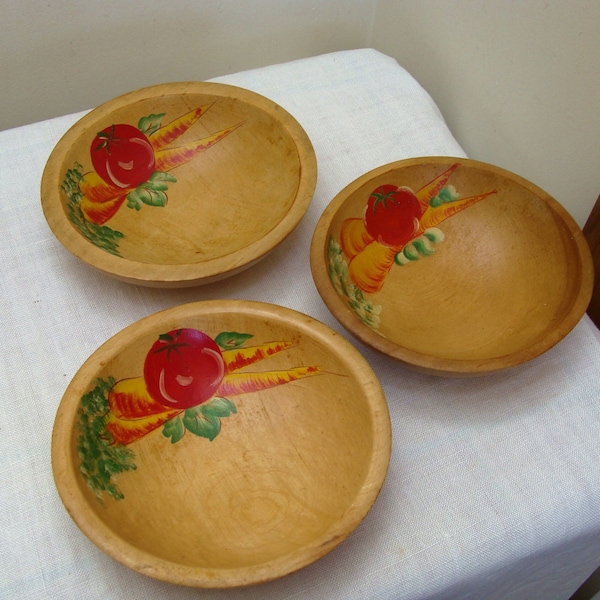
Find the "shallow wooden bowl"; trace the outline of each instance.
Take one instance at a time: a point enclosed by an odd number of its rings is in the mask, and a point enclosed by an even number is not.
[[[253,92],[224,84],[201,82],[156,85],[119,96],[88,113],[63,136],[49,157],[41,183],[42,208],[51,230],[67,249],[94,268],[127,282],[154,287],[184,287],[215,281],[236,273],[254,264],[285,239],[298,223],[310,204],[316,183],[317,169],[313,146],[299,123],[279,105]]]
[[[126,328],[99,348],[82,366],[66,390],[57,412],[52,439],[52,464],[56,485],[65,507],[81,530],[105,553],[136,571],[167,582],[198,587],[229,587],[259,583],[288,574],[315,561],[341,543],[368,513],[383,484],[390,456],[391,431],[387,402],[374,374],[359,352],[338,334],[308,316],[278,306],[250,301],[209,301],[185,305],[157,313]]]
[[[311,245],[311,268],[316,285],[326,305],[345,328],[365,343],[411,367],[434,374],[463,376],[484,374],[518,365],[537,357],[559,342],[580,321],[590,300],[593,283],[593,267],[590,252],[580,229],[562,206],[541,189],[521,177],[494,166],[472,160],[443,157],[428,157],[400,161],[383,166],[358,178],[338,194],[324,212],[316,228]]]

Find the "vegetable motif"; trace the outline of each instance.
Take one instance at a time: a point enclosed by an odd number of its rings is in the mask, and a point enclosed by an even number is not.
[[[114,124],[97,133],[90,148],[91,159],[95,170],[102,179],[109,184],[124,189],[134,187],[147,180],[154,171],[155,165],[154,151],[146,135],[136,127],[126,124]]]
[[[203,403],[214,395],[222,380],[225,370],[225,365],[220,348],[207,334],[193,329],[186,328],[161,334],[148,353],[144,365],[144,378],[147,389],[152,398],[167,408],[186,409]]]
[[[433,244],[443,241],[445,235],[436,227],[445,220],[493,194],[496,190],[461,199],[454,188],[446,185],[454,171],[460,166],[457,162],[414,193],[410,187],[387,184],[379,186],[370,195],[362,218],[349,218],[343,222],[340,233],[341,250],[348,261],[348,275],[352,282],[365,293],[374,294],[380,291],[393,264],[402,265],[433,253]]]
[[[179,137],[189,130],[212,105],[212,103],[196,108],[166,124],[161,124],[165,113],[148,115],[139,119],[137,126],[125,123],[114,123],[104,128],[95,135],[90,145],[90,157],[94,170],[82,174],[78,163],[74,169],[68,170],[61,188],[67,195],[71,221],[88,239],[100,247],[106,249],[105,236],[111,237],[111,247],[116,239],[124,235],[107,227],[101,229],[89,227],[88,223],[97,226],[102,226],[115,216],[123,204],[137,211],[144,206],[166,207],[168,186],[178,180],[171,174],[172,170],[190,161],[219,142],[243,124],[243,122],[222,129],[208,136],[178,145],[174,145]],[[73,173],[77,174],[78,189],[73,187]],[[108,251],[118,255],[116,247]]]
[[[282,370],[249,372],[240,370],[287,350],[296,344],[292,341],[275,341],[252,346],[244,345],[253,335],[234,332],[222,332],[213,339],[203,332],[189,328],[182,328],[159,335],[149,350],[144,361],[143,375],[117,380],[111,377],[96,382],[96,388],[82,397],[79,412],[78,452],[80,459],[80,473],[100,500],[105,492],[117,500],[123,497],[113,477],[127,470],[135,469],[135,455],[129,446],[162,426],[162,435],[176,444],[188,433],[213,441],[220,432],[222,419],[236,413],[237,409],[228,396],[247,394],[275,387],[324,373],[318,366],[299,366]]]
[[[405,186],[399,187],[387,184],[379,187],[373,191],[369,197],[363,220],[364,226],[368,234],[382,245],[392,247],[400,247],[413,237],[419,225],[420,207],[417,197],[411,189]]]

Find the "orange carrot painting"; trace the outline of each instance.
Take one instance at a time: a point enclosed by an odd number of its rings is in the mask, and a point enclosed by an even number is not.
[[[166,207],[168,186],[178,181],[170,171],[190,161],[222,140],[243,124],[243,122],[222,129],[208,136],[178,145],[177,140],[197,122],[210,108],[212,103],[197,108],[163,125],[164,114],[150,115],[139,119],[137,126],[124,123],[111,124],[97,133],[91,141],[89,152],[94,171],[82,173],[82,165],[77,163],[67,171],[61,188],[68,198],[67,206],[71,220],[84,236],[101,248],[118,255],[118,241],[124,235],[105,225],[124,204],[129,208],[139,211],[145,205],[156,207]]]
[[[128,447],[162,426],[162,434],[174,444],[180,441],[187,433],[213,441],[221,430],[221,419],[236,413],[237,409],[229,397],[254,393],[324,373],[318,366],[297,366],[289,369],[269,371],[239,371],[295,346],[293,341],[275,341],[253,346],[244,345],[252,335],[226,331],[213,338],[196,329],[184,328],[160,334],[147,353],[143,368],[143,375],[117,380],[111,377],[97,381],[94,389],[82,397],[78,416],[79,432],[77,445],[81,474],[99,499],[105,493],[118,500],[123,497],[114,480],[115,475],[135,468],[135,453]]]
[[[496,193],[496,189],[461,199],[455,188],[447,183],[460,164],[455,163],[415,192],[410,187],[387,184],[378,186],[368,197],[362,217],[348,218],[342,223],[339,240],[330,239],[328,251],[330,278],[339,294],[347,297],[350,306],[364,323],[373,328],[378,328],[380,308],[365,298],[364,294],[375,295],[381,290],[392,267],[405,265],[432,254],[435,250],[434,246],[446,238],[438,226],[445,220]]]

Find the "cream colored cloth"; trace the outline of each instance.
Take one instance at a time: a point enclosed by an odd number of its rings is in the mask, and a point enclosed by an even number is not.
[[[185,290],[145,289],[106,278],[78,260],[61,246],[45,224],[39,201],[39,185],[45,162],[60,136],[84,113],[74,114],[0,133],[0,327],[2,346],[0,357],[0,598],[34,600],[96,598],[121,600],[212,599],[344,599],[562,599],[568,597],[598,564],[600,544],[600,338],[587,316],[563,342],[541,357],[515,370],[485,378],[458,380],[416,374],[361,345],[339,326],[319,297],[310,275],[309,245],[316,222],[329,201],[349,182],[376,166],[415,155],[464,155],[428,93],[394,60],[375,51],[367,49],[341,52],[221,77],[217,80],[255,90],[280,104],[300,122],[313,142],[320,172],[313,202],[299,226],[274,253],[246,272],[216,284]],[[393,427],[393,451],[387,479],[376,505],[351,536],[327,556],[299,572],[267,584],[240,590],[199,592],[155,581],[114,562],[85,538],[66,513],[54,487],[50,462],[50,439],[55,412],[65,388],[83,361],[113,334],[142,317],[191,300],[239,298],[271,302],[302,311],[330,325],[354,343],[372,365],[387,394]]]

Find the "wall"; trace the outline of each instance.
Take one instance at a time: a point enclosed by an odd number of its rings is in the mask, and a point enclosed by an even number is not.
[[[581,0],[347,0],[158,0],[18,0],[0,0],[0,70],[2,74],[0,130],[93,107],[121,93],[151,84],[190,79],[200,80],[236,71],[337,50],[370,46],[395,57],[432,95],[468,156],[513,170],[553,194],[582,226],[600,189],[597,173],[600,162],[600,34],[600,2]]]
[[[0,0],[0,71],[2,78],[0,89],[0,130],[91,108],[122,93],[148,85],[173,81],[201,80],[242,70],[343,49],[366,46],[376,0],[171,0],[167,2],[156,0]]]
[[[396,58],[428,90],[440,107],[451,129],[469,156],[504,167],[525,177],[551,194],[569,210],[581,226],[585,221],[600,190],[600,2],[552,0],[379,0],[372,35],[372,45]]]

